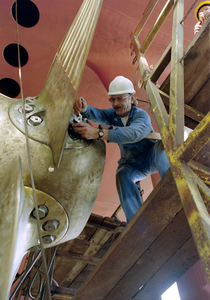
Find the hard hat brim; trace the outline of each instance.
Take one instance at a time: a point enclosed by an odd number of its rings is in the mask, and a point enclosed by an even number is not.
[[[199,18],[199,11],[202,7],[208,5],[206,6],[210,6],[210,1],[202,1],[204,2],[200,2],[198,6],[196,8],[194,12],[196,20],[199,22],[200,21]]]
[[[113,92],[108,93],[106,94],[111,96],[112,95],[117,95],[128,94],[132,94],[132,95],[136,93],[136,91],[131,90],[133,91],[129,90],[124,90],[126,91],[117,92],[119,93]]]

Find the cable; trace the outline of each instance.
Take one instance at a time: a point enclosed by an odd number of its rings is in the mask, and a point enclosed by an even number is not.
[[[35,258],[29,267],[24,270],[21,274],[13,283],[13,285],[20,279],[20,280],[10,296],[9,300],[11,300],[23,282],[28,274],[31,270],[34,265],[39,257],[40,257],[41,251],[40,251]],[[22,278],[21,280],[20,278],[21,276]]]
[[[50,287],[49,280],[47,272],[47,268],[46,259],[44,252],[44,248],[42,240],[40,219],[39,216],[37,200],[35,188],[34,180],[31,162],[29,147],[28,130],[26,121],[25,104],[24,98],[23,95],[22,78],[21,73],[20,54],[18,25],[17,10],[17,0],[16,1],[16,12],[15,10],[16,16],[16,27],[17,39],[18,57],[19,75],[21,91],[22,104],[23,108],[24,122],[26,141],[26,144],[27,152],[29,167],[30,174],[34,200],[36,215],[37,222],[37,226],[40,244],[43,262],[45,278],[46,280],[47,289],[48,299],[51,300]]]

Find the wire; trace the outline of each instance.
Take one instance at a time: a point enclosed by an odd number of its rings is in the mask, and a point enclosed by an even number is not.
[[[13,285],[20,279],[20,280],[10,296],[9,300],[11,300],[23,282],[28,274],[31,270],[34,265],[39,257],[40,257],[41,251],[40,251],[35,258],[29,267],[26,268],[20,275],[13,283]],[[22,278],[21,280],[20,278],[21,276]]]
[[[16,12],[15,10],[16,16],[16,27],[17,39],[18,57],[19,75],[21,91],[22,104],[23,108],[24,122],[25,131],[26,143],[27,152],[29,167],[30,174],[34,200],[36,215],[37,222],[37,226],[40,244],[44,269],[45,279],[46,279],[47,289],[48,299],[51,300],[50,287],[49,280],[47,272],[47,268],[46,259],[44,252],[44,248],[42,240],[40,219],[39,216],[37,200],[35,188],[34,179],[33,174],[31,161],[29,147],[28,130],[26,121],[25,104],[24,98],[23,95],[22,78],[21,71],[20,54],[19,35],[18,27],[17,8],[17,0],[16,1]]]

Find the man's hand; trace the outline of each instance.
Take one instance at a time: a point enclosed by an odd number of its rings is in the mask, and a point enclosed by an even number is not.
[[[76,115],[80,113],[81,111],[82,113],[85,112],[87,109],[88,105],[84,98],[80,97],[81,98],[76,98],[75,101],[74,106],[73,108]]]
[[[82,122],[80,123],[73,123],[72,125],[73,129],[79,133],[83,137],[87,139],[98,139],[99,137],[99,128],[94,127],[87,123],[82,123]],[[108,130],[104,129],[104,137],[103,135],[102,140],[109,140],[109,135]]]
[[[195,36],[197,32],[198,33],[202,27],[202,23],[200,22],[198,22],[194,27],[194,34]]]
[[[82,122],[80,123],[73,123],[72,125],[73,129],[79,133],[83,137],[87,139],[97,139],[99,137],[98,132],[99,134],[99,129],[94,127],[87,123],[82,123]]]

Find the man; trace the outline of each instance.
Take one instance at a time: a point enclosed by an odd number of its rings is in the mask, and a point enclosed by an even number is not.
[[[201,2],[196,8],[194,14],[195,12],[195,17],[198,22],[195,26],[194,29],[194,35],[198,32],[199,32],[202,27],[210,15],[210,1],[203,1],[205,2]]]
[[[79,98],[75,100],[74,109],[76,114],[81,112],[83,116],[99,124],[104,124],[109,125],[107,129],[97,128],[92,126],[87,123],[73,123],[74,130],[78,131],[81,135],[87,139],[102,139],[110,142],[118,143],[121,152],[121,156],[116,174],[116,185],[121,204],[126,216],[128,223],[142,204],[139,187],[135,182],[143,179],[153,173],[159,171],[161,178],[169,167],[168,161],[161,141],[151,140],[145,138],[149,133],[154,131],[152,127],[150,118],[146,111],[142,109],[133,106],[135,99],[134,95],[135,91],[132,82],[128,79],[122,76],[118,76],[109,84],[109,100],[111,103],[112,107],[108,109],[98,109],[91,106],[83,99]]]

